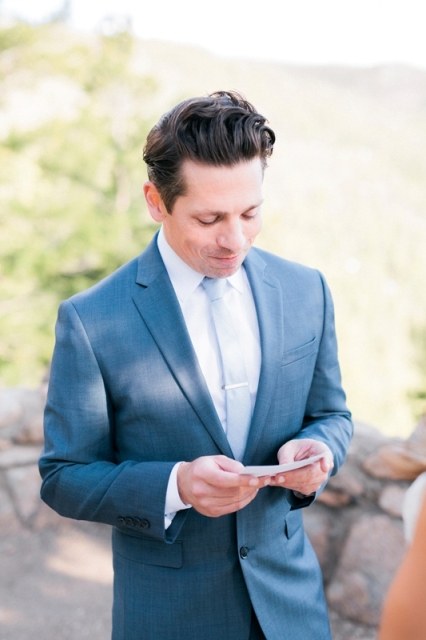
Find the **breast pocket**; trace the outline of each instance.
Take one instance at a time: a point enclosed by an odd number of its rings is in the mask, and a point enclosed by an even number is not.
[[[290,365],[316,353],[316,347],[317,339],[315,336],[307,342],[293,348],[289,350],[285,351],[282,361],[282,366],[285,367]]]

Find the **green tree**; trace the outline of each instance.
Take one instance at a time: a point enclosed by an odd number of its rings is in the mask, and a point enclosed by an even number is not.
[[[19,85],[7,80],[3,86],[6,116],[8,112],[7,98],[28,100],[28,112],[24,111],[21,121],[14,119],[13,114],[0,148],[0,264],[0,380],[9,384],[34,383],[40,379],[50,359],[56,310],[60,300],[90,285],[142,250],[153,230],[143,210],[141,185],[143,180],[142,146],[149,123],[141,115],[140,108],[155,92],[155,83],[148,77],[139,77],[130,71],[134,38],[128,33],[100,37],[95,42],[67,41],[64,47],[62,30],[52,26],[30,27],[20,25],[1,32],[0,75],[12,62]],[[52,110],[49,100],[55,101],[55,92],[69,93],[69,103]],[[43,99],[31,101],[31,90]],[[31,74],[27,64],[31,57]]]

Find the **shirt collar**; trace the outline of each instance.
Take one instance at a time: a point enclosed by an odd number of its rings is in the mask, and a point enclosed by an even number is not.
[[[176,254],[167,241],[162,227],[161,226],[157,239],[158,248],[178,299],[183,304],[202,282],[204,275],[194,270]],[[235,288],[239,293],[243,293],[244,287],[244,270],[240,268],[236,273],[228,277],[227,280],[231,286]]]

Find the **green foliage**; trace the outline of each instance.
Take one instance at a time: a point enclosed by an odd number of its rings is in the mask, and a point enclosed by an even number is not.
[[[24,117],[8,130],[0,150],[0,223],[2,231],[0,238],[1,275],[0,280],[0,379],[7,384],[33,383],[40,380],[51,356],[54,318],[59,301],[92,284],[138,253],[146,243],[152,230],[142,211],[141,184],[143,176],[142,149],[148,124],[135,111],[139,102],[154,91],[155,84],[151,79],[132,75],[127,68],[132,49],[130,35],[101,39],[94,53],[87,47],[83,53],[82,43],[63,45],[56,30],[42,27],[32,29],[20,27],[14,39],[10,29],[0,35],[0,42],[16,45],[15,72],[25,74],[27,61],[31,57],[33,71],[27,79],[28,86],[40,84],[54,77],[59,91],[64,88],[75,102],[60,113],[41,109],[36,122]],[[23,88],[9,87],[9,95]],[[55,41],[64,55],[57,55]]]
[[[3,53],[9,49],[19,46],[31,44],[35,38],[34,30],[29,26],[23,23],[18,23],[10,27],[0,29],[0,53]]]

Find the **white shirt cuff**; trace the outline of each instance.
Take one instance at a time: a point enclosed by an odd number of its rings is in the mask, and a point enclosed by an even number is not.
[[[191,508],[191,505],[185,503],[180,499],[177,483],[177,470],[181,463],[179,461],[172,469],[169,479],[167,488],[165,504],[165,530],[169,527],[176,513],[181,510]]]

